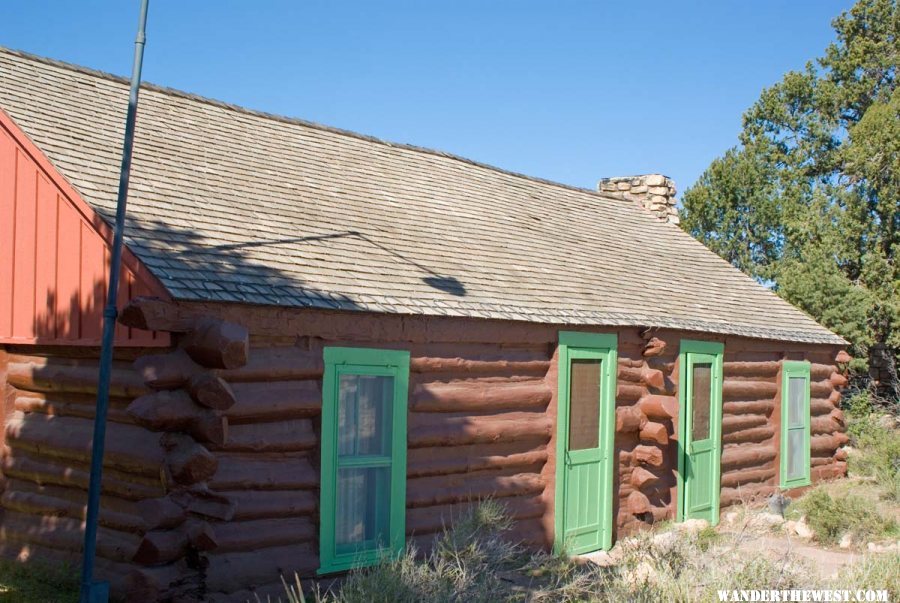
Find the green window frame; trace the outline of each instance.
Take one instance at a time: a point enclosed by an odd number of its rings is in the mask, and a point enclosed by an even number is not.
[[[787,489],[811,485],[810,444],[810,363],[805,361],[783,361],[781,377],[781,398],[780,471],[780,488]],[[805,382],[803,386],[800,413],[800,421],[790,422],[790,384],[792,379],[799,379]],[[801,434],[802,446],[800,463],[803,468],[803,475],[788,477],[791,459],[789,442],[792,437],[796,437]]]
[[[388,555],[397,555],[402,552],[405,542],[407,439],[407,416],[410,354],[406,351],[363,348],[325,347],[324,352],[324,372],[322,396],[321,473],[320,498],[320,574],[343,571],[376,563]],[[391,430],[382,437],[389,449],[388,454],[339,454],[339,424],[340,380],[343,375],[393,377],[393,386],[390,407],[391,413],[382,428]],[[337,544],[338,485],[338,472],[342,469],[384,469],[388,471],[387,488],[382,488],[374,504],[375,514],[387,518],[387,542],[381,543],[369,540],[351,550]]]

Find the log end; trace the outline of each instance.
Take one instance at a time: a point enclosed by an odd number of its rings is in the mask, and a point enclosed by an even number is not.
[[[642,351],[642,355],[646,357],[654,357],[663,354],[666,347],[666,342],[656,337],[652,337],[645,345]]]
[[[647,395],[640,399],[640,406],[645,415],[651,418],[660,419],[670,419],[676,417],[678,413],[678,401],[675,396],[653,395]]]
[[[181,490],[173,495],[182,506],[186,508],[189,512],[199,516],[225,521],[231,521],[234,517],[236,509],[236,504],[226,496],[212,492],[204,486],[195,486],[191,488]]]
[[[151,531],[144,535],[131,561],[145,565],[156,565],[177,560],[185,554],[188,542],[187,537],[180,531]]]
[[[162,497],[158,498],[140,500],[136,505],[144,521],[144,524],[148,530],[176,527],[186,520],[187,514],[184,508],[168,497]]]
[[[655,475],[642,467],[635,467],[632,471],[630,481],[633,486],[639,490],[647,486],[651,486],[657,482],[659,478]]]
[[[225,380],[211,372],[203,372],[195,375],[189,380],[188,390],[194,401],[203,406],[217,410],[226,410],[232,407],[237,401],[233,390]]]
[[[154,389],[173,389],[182,387],[191,375],[200,369],[182,350],[177,350],[170,353],[162,354],[152,354],[139,357],[132,364],[146,385]]]
[[[665,390],[665,376],[661,370],[644,367],[641,373],[641,379],[644,384],[658,390]]]
[[[188,355],[201,365],[211,368],[230,369],[240,368],[247,363],[249,352],[249,331],[244,327],[237,324],[216,319],[205,319],[198,322],[196,326],[186,337],[183,346]]]
[[[119,313],[117,322],[128,327],[152,331],[173,332],[185,332],[189,330],[195,321],[194,317],[174,303],[157,297],[141,296],[132,299]]]
[[[209,414],[200,419],[195,422],[190,431],[199,441],[221,447],[228,441],[228,423],[227,418],[210,412]]]
[[[218,460],[211,452],[188,436],[184,434],[176,434],[170,433],[164,435],[162,439],[163,445],[167,448],[166,465],[169,473],[174,481],[179,484],[188,485],[199,483],[207,480],[215,474],[218,468]]]
[[[633,455],[634,460],[640,463],[656,467],[661,467],[664,463],[664,459],[662,450],[656,446],[639,445],[634,448]]]
[[[145,330],[153,330],[150,325],[151,320],[145,312],[148,304],[157,304],[166,303],[161,298],[155,297],[138,297],[133,299],[123,308],[119,311],[117,319],[119,323],[127,327]]]
[[[830,375],[830,383],[836,388],[840,389],[846,387],[849,381],[847,377],[840,373],[835,372]]]
[[[669,441],[669,437],[667,429],[664,424],[655,422],[647,422],[641,430],[640,433],[640,439],[647,441],[651,441],[661,445],[667,445]]]
[[[649,512],[651,509],[650,501],[646,495],[639,491],[635,490],[630,493],[627,499],[626,506],[630,514],[634,515],[638,515]]]
[[[642,412],[637,407],[621,407],[616,409],[616,431],[620,433],[637,432],[641,429],[641,425],[646,422],[646,418]]]
[[[843,426],[845,425],[845,416],[842,410],[838,408],[834,408],[829,414],[830,417],[840,425]]]
[[[208,522],[200,520],[191,520],[187,525],[186,529],[190,545],[200,551],[209,551],[218,547],[218,541],[213,528]]]

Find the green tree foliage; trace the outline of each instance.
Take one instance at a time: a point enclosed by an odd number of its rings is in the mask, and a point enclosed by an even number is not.
[[[696,184],[684,193],[681,226],[737,267],[773,288],[776,292],[852,342],[854,355],[864,358],[872,344],[886,344],[895,354],[900,346],[900,180],[900,95],[896,83],[900,50],[900,10],[896,0],[862,0],[832,22],[837,37],[822,56],[800,71],[787,73],[779,83],[765,90],[744,116],[740,143],[712,163]]]

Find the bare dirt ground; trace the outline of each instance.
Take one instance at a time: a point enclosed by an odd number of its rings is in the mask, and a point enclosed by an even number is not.
[[[718,526],[710,528],[706,522],[693,520],[682,524],[664,524],[654,529],[655,534],[652,538],[655,542],[662,543],[687,533],[705,532],[707,538],[748,554],[764,553],[774,561],[790,557],[799,561],[813,573],[811,580],[825,582],[834,579],[856,563],[864,560],[870,555],[900,550],[900,539],[895,535],[891,537],[875,537],[856,542],[846,537],[840,544],[827,544],[820,541],[802,517],[797,504],[789,505],[785,518],[770,511],[764,501],[724,509]],[[818,486],[833,496],[841,496],[849,493],[861,497],[882,515],[900,523],[900,505],[883,500],[876,485],[871,478],[851,477]],[[607,567],[616,565],[622,558],[620,542],[609,552],[602,551],[580,556],[579,560]],[[624,539],[624,545],[628,546],[629,539]]]
[[[861,559],[863,555],[859,553],[829,550],[810,545],[798,540],[797,537],[785,536],[763,536],[747,541],[744,546],[748,550],[766,549],[777,555],[792,554],[808,562],[809,567],[816,571],[820,578],[827,579],[836,577],[842,569]]]

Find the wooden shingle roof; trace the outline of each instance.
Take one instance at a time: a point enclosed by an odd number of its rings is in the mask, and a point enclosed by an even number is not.
[[[586,190],[516,174],[432,150],[391,143],[303,121],[265,114],[151,85],[142,86],[130,190],[126,243],[177,299],[434,315],[466,316],[565,324],[657,326],[783,340],[841,344],[843,340],[715,255],[676,226],[662,222],[636,204]],[[108,221],[113,221],[128,85],[124,78],[0,48],[0,104],[87,201]]]

